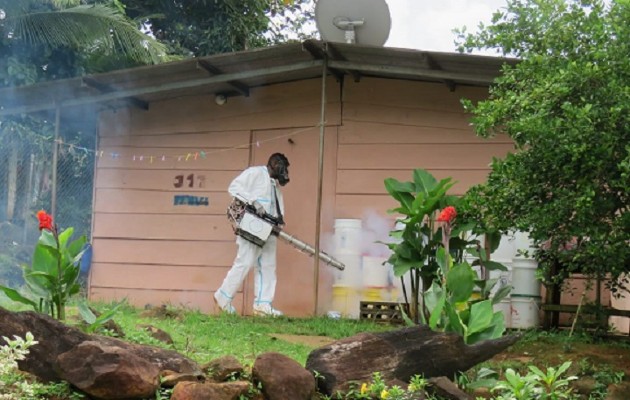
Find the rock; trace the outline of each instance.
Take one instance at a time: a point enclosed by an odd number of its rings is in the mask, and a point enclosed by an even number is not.
[[[160,381],[162,387],[171,388],[177,384],[181,382],[203,382],[204,378],[203,376],[187,373],[178,373],[174,371],[165,370],[160,372]]]
[[[226,356],[215,359],[206,364],[202,365],[201,369],[210,377],[216,381],[221,382],[226,381],[230,378],[237,378],[241,376],[244,371],[242,364],[233,356]]]
[[[298,362],[278,353],[269,352],[261,355],[256,358],[252,370],[252,375],[254,382],[261,382],[263,394],[267,400],[311,400],[315,394],[316,390],[315,378],[311,373],[301,366]]]
[[[86,341],[67,352],[61,354],[57,359],[57,372],[59,377],[69,382],[92,397],[102,399],[144,398],[153,396],[159,386],[159,371],[157,366],[125,349],[118,347],[114,347],[91,341]]]
[[[440,398],[454,400],[474,400],[474,397],[464,392],[454,383],[446,377],[442,376],[443,377],[438,377],[430,378],[429,381],[430,386],[429,389],[433,394],[439,396]]]
[[[171,336],[166,332],[158,328],[148,324],[142,324],[137,326],[139,328],[145,330],[154,338],[162,342],[172,346],[174,342]]]
[[[427,378],[443,376],[452,376],[459,371],[463,372],[476,365],[491,358],[516,342],[521,337],[517,335],[504,336],[498,339],[481,342],[470,346],[465,344],[462,337],[453,333],[433,332],[426,326],[419,325],[380,333],[363,333],[340,340],[312,351],[307,358],[306,368],[324,377],[317,381],[320,392],[329,396],[339,390],[345,393],[350,387],[352,382],[369,382],[374,372],[379,372],[386,383],[396,380],[408,382],[413,375],[421,375]]]
[[[247,396],[250,388],[249,382],[235,381],[233,382],[216,383],[212,382],[201,383],[195,382],[183,382],[176,385],[170,398],[172,400],[239,400],[243,396]]]
[[[151,382],[158,379],[159,371],[168,370],[183,374],[202,376],[202,372],[196,362],[174,351],[155,347],[128,343],[119,339],[96,335],[89,335],[75,328],[70,327],[46,315],[30,311],[22,312],[12,312],[0,307],[0,336],[12,337],[16,335],[24,338],[27,332],[31,332],[39,343],[31,347],[27,358],[18,363],[19,369],[32,374],[45,381],[58,381],[65,378],[71,385],[87,387],[90,378],[99,383],[101,378],[95,376],[81,375],[80,371],[74,371],[73,366],[66,363],[70,358],[75,359],[87,368],[94,369],[88,374],[95,374],[102,371],[95,366],[104,366],[108,360],[116,360],[129,366],[133,365],[146,367],[144,371],[123,372],[145,377],[143,382]],[[126,383],[111,383],[120,388],[126,388]],[[133,398],[133,396],[121,393],[119,398]],[[111,370],[102,370],[107,376],[111,376]],[[82,353],[86,359],[80,360]]]
[[[628,393],[630,393],[630,382],[621,382],[616,384],[612,384],[607,387],[607,392],[605,400],[623,400],[628,399]]]

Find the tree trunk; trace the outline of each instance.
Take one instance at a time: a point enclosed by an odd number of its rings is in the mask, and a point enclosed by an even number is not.
[[[309,354],[306,364],[306,368],[324,377],[317,381],[323,394],[331,395],[338,390],[345,392],[356,382],[369,382],[374,372],[379,372],[386,382],[400,381],[407,382],[416,374],[428,378],[443,376],[451,378],[458,372],[463,372],[505,350],[519,339],[520,335],[512,335],[493,340],[484,341],[470,346],[465,344],[462,337],[453,333],[435,332],[423,325],[380,333],[362,333],[333,343],[315,350]]]

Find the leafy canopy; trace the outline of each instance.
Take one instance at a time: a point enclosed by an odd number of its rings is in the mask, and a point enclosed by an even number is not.
[[[630,0],[618,0],[607,4],[599,0],[508,0],[506,9],[494,14],[492,23],[475,34],[460,33],[460,49],[470,51],[475,48],[496,49],[500,54],[517,56],[521,62],[511,67],[506,66],[490,91],[489,98],[476,104],[464,100],[464,106],[469,111],[477,134],[485,137],[505,133],[515,141],[516,151],[503,159],[494,160],[488,182],[471,190],[469,197],[480,212],[496,227],[528,231],[546,257],[560,261],[566,272],[578,270],[596,274],[611,272],[615,278],[630,268],[630,253],[628,243],[630,228],[628,189],[630,181],[630,22]]]

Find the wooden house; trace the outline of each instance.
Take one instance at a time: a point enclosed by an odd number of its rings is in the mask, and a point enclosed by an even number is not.
[[[387,176],[410,181],[413,168],[426,168],[438,178],[452,177],[458,182],[450,193],[459,194],[487,177],[492,156],[503,156],[514,148],[509,138],[479,139],[474,133],[460,99],[486,99],[490,86],[506,59],[491,57],[308,41],[292,44],[119,71],[36,86],[21,92],[24,113],[51,108],[51,104],[81,113],[89,106],[99,113],[92,232],[93,257],[89,285],[89,298],[97,300],[125,299],[138,306],[168,303],[212,312],[212,295],[229,269],[236,252],[235,237],[226,218],[229,182],[248,166],[264,164],[272,152],[283,152],[290,160],[291,183],[283,189],[286,206],[286,231],[306,242],[326,250],[336,219],[361,219],[369,212],[393,223],[393,217],[386,212],[396,204],[386,192],[383,182]],[[333,270],[283,243],[278,244],[278,286],[274,305],[292,317],[326,313],[330,306]],[[251,310],[253,285],[247,280],[234,305],[247,315]]]

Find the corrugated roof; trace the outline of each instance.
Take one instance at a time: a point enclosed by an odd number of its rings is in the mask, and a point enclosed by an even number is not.
[[[57,105],[68,108],[89,106],[94,111],[102,107],[116,107],[130,104],[145,108],[152,102],[172,98],[202,94],[224,94],[228,96],[248,96],[250,88],[318,77],[322,75],[324,62],[327,62],[328,72],[340,78],[347,76],[358,81],[365,76],[398,79],[443,82],[450,87],[461,85],[488,86],[499,73],[502,65],[516,60],[495,57],[457,54],[317,41],[310,40],[302,43],[285,44],[271,47],[205,57],[117,71],[0,90],[0,116],[12,114],[50,110]]]

